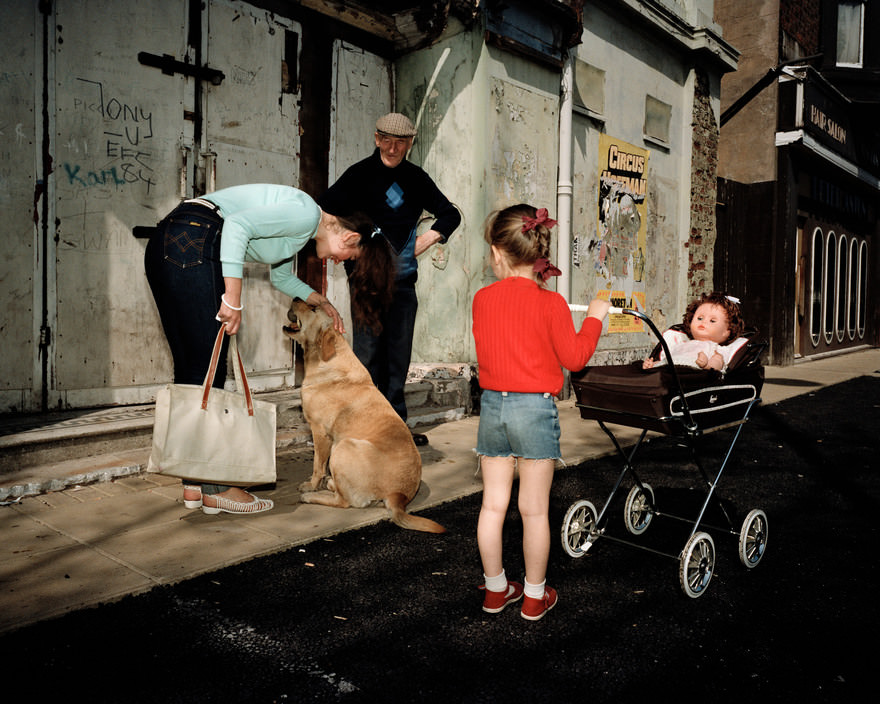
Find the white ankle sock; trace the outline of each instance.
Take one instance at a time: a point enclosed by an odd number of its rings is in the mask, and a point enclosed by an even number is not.
[[[502,568],[502,572],[497,576],[489,578],[484,573],[485,587],[488,591],[499,592],[507,592],[508,588],[508,583],[505,572]]]
[[[530,584],[527,580],[524,580],[524,595],[531,598],[540,599],[544,598],[545,590],[546,580],[537,585]]]

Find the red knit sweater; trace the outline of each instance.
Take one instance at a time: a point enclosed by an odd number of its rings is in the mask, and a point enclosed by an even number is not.
[[[560,294],[542,288],[534,281],[521,277],[508,277],[477,291],[473,303],[473,333],[476,345],[480,386],[484,389],[525,393],[559,393],[563,383],[562,367],[575,371],[582,369],[594,352],[602,329],[602,320],[586,317],[580,331],[576,332],[568,305]]]

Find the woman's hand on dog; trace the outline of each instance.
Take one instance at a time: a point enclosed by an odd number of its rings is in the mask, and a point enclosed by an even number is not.
[[[327,298],[317,292],[313,292],[306,300],[306,303],[325,312],[328,316],[332,318],[334,329],[341,334],[345,334],[344,322],[340,314]]]

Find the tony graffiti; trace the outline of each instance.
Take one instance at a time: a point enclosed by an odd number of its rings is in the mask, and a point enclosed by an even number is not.
[[[152,113],[140,105],[124,102],[115,97],[107,96],[103,82],[77,78],[78,83],[86,89],[73,100],[75,110],[94,113],[100,116],[101,122],[96,138],[99,144],[97,152],[102,161],[98,167],[72,160],[62,163],[69,185],[84,187],[107,186],[118,188],[128,184],[145,183],[148,193],[153,183],[152,150],[153,126]]]

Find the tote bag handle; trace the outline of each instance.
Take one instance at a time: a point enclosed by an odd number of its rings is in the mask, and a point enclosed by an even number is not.
[[[237,389],[244,394],[249,416],[253,416],[254,412],[252,396],[241,357],[238,350],[237,335],[231,335],[230,342],[233,358],[233,368]],[[216,373],[226,327],[226,323],[222,323],[215,342],[209,367],[204,381],[201,408],[206,411],[210,392]]]

